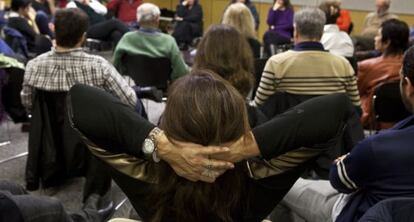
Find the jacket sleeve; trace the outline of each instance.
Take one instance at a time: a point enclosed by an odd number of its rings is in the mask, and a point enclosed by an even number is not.
[[[345,123],[355,110],[348,97],[344,94],[331,94],[333,95],[322,96],[311,99],[299,105],[263,124],[253,129],[253,132],[261,154],[265,159],[271,159],[277,156],[301,147],[305,147],[323,150],[335,144],[339,138],[343,130]]]
[[[155,126],[150,123],[137,114],[131,107],[122,102],[111,94],[101,89],[89,86],[79,84],[72,87],[69,92],[68,103],[70,117],[73,127],[94,144],[102,149],[116,154],[123,153],[137,157],[142,157],[141,149],[143,142],[149,133]]]
[[[367,184],[367,183],[371,178],[372,172],[375,172],[373,157],[375,157],[372,151],[370,139],[366,139],[360,143],[344,158],[334,163],[333,164],[330,170],[330,174],[329,176],[331,185],[341,193],[350,193],[355,191]]]

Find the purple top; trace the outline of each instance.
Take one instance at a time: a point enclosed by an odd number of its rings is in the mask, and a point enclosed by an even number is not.
[[[273,10],[273,8],[270,8],[268,14],[267,21],[268,27],[269,25],[269,30],[276,32],[281,35],[286,37],[290,39],[291,38],[293,37],[293,21],[294,13],[293,9],[287,8],[284,10]]]

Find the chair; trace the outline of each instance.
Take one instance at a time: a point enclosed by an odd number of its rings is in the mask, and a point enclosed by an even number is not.
[[[399,81],[393,81],[384,83],[376,87],[373,98],[373,118],[371,121],[371,130],[377,130],[386,129],[392,127],[396,123],[406,118],[411,115],[407,110],[403,102],[401,97],[399,85]]]
[[[124,67],[123,75],[130,76],[135,82],[138,86],[143,87],[150,86],[154,86],[164,92],[166,92],[169,83],[172,70],[171,63],[170,59],[166,58],[153,58],[143,55],[135,55],[125,54],[121,59],[122,63]]]
[[[88,38],[87,38],[86,42],[85,47],[91,51],[103,51],[112,50],[113,48],[114,47],[112,42],[109,42],[96,39]]]

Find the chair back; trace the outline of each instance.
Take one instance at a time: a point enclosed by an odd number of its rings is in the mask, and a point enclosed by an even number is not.
[[[166,58],[153,58],[143,55],[135,55],[125,54],[121,59],[123,66],[124,66],[122,74],[129,76],[134,80],[137,85],[141,87],[150,86],[154,86],[159,89],[163,90],[164,92],[167,90],[170,78],[172,72],[171,63],[170,59]]]
[[[375,89],[373,99],[374,121],[379,129],[389,128],[396,123],[406,118],[411,115],[407,110],[403,102],[401,97],[399,85],[399,81],[392,81],[380,85]]]
[[[386,199],[379,202],[373,206],[367,211],[365,213],[359,221],[360,222],[399,222],[414,221],[414,197],[393,197],[395,198]]]

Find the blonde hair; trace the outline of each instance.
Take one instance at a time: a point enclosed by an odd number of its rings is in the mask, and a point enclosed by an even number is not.
[[[224,13],[222,21],[222,24],[226,24],[234,27],[244,36],[250,38],[256,38],[255,27],[254,29],[255,25],[254,19],[249,9],[245,4],[241,3],[233,3],[228,7]]]

